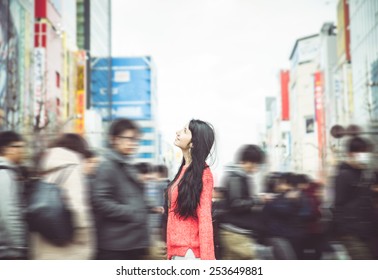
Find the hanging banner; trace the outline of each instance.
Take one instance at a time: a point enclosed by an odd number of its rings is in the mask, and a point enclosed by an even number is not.
[[[286,121],[288,121],[290,119],[289,112],[290,112],[289,107],[289,90],[290,72],[288,71],[282,71],[280,72],[281,90],[281,97],[282,103],[281,116],[281,120]]]
[[[314,75],[314,86],[315,108],[315,119],[317,124],[318,140],[318,144],[319,158],[322,163],[323,156],[323,152],[325,140],[325,136],[324,129],[325,125],[323,99],[323,76],[321,72],[316,72]]]

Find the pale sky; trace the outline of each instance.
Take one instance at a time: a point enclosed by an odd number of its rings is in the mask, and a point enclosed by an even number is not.
[[[181,128],[192,118],[197,118],[213,123],[217,136],[217,161],[213,168],[216,175],[220,173],[224,165],[232,161],[237,148],[244,144],[257,143],[260,133],[264,131],[265,119],[265,97],[279,94],[279,70],[289,67],[289,57],[294,46],[296,39],[319,33],[323,23],[329,21],[336,22],[336,0],[113,0],[112,19],[113,29],[113,56],[152,56],[157,70],[158,123],[164,139],[170,143],[174,141],[175,131]]]

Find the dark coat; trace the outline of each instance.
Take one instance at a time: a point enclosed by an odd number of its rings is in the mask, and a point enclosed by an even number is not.
[[[281,193],[271,201],[267,202],[263,209],[265,223],[266,225],[266,232],[267,236],[272,237],[279,237],[292,239],[302,237],[304,233],[304,222],[310,213],[303,196],[302,196],[297,199],[291,199],[286,197],[285,193]]]
[[[243,172],[239,169],[235,169],[227,172],[226,176],[224,179],[223,185],[225,198],[225,206],[227,207],[227,211],[223,215],[221,219],[221,223],[227,223],[243,229],[251,230],[260,231],[261,225],[258,213],[252,212],[252,208],[255,204],[255,200],[251,191],[253,187],[248,179],[248,175]]]
[[[374,213],[374,207],[373,202],[376,195],[370,190],[372,185],[377,183],[376,174],[370,173],[373,175],[363,180],[364,170],[355,168],[346,163],[342,163],[339,167],[334,182],[335,191],[334,212],[334,221],[336,233],[339,235],[355,235],[361,238],[369,238],[374,234],[373,232],[377,219]]]
[[[112,150],[109,150],[105,157],[105,160],[100,163],[95,177],[92,181],[92,205],[95,221],[97,244],[97,248],[105,250],[126,251],[130,250],[147,248],[149,244],[147,217],[148,210],[144,199],[143,186],[137,179],[137,170],[128,162],[126,158]]]

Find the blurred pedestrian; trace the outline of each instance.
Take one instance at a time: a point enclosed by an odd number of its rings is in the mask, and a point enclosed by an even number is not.
[[[163,235],[162,224],[163,226],[164,221],[166,226],[166,221],[165,217],[168,217],[164,212],[164,195],[166,190],[169,183],[168,174],[168,168],[164,165],[160,164],[151,166],[151,172],[150,180],[146,183],[145,188],[145,194],[147,202],[150,208],[149,219],[149,224],[151,240],[150,255],[150,259],[165,259],[167,258],[165,250],[165,238]],[[165,235],[166,233],[165,229],[164,231]]]
[[[301,209],[300,196],[301,194],[299,190],[295,189],[294,174],[292,173],[280,173],[273,181],[274,183],[268,187],[273,192],[274,196],[273,198],[266,202],[263,209],[264,219],[266,226],[265,243],[273,248],[274,259],[298,259],[302,251],[302,240],[304,232],[300,225],[299,218],[299,213]]]
[[[256,243],[255,239],[261,231],[263,225],[261,222],[259,213],[251,209],[259,203],[257,197],[254,193],[254,186],[250,176],[258,170],[260,165],[264,163],[265,159],[265,155],[261,148],[256,145],[244,145],[239,150],[236,159],[236,164],[229,166],[223,179],[223,185],[227,210],[225,214],[221,217],[220,232],[221,249],[222,259],[234,260],[239,259],[252,259],[256,258],[254,247]]]
[[[347,160],[339,165],[334,180],[334,189],[335,193],[334,206],[334,221],[338,237],[347,250],[352,259],[370,259],[377,258],[377,254],[375,246],[377,238],[377,217],[376,208],[373,201],[376,200],[378,192],[374,186],[377,185],[377,176],[375,172],[370,169],[372,145],[369,140],[356,136],[348,140],[346,145],[348,156]]]
[[[56,182],[58,178],[64,177],[63,181],[59,186],[62,190],[67,206],[73,213],[74,229],[74,236],[72,241],[64,246],[56,246],[45,239],[38,233],[32,233],[31,243],[32,249],[32,258],[40,260],[50,259],[61,260],[71,259],[80,260],[90,259],[93,255],[93,225],[90,213],[90,207],[87,188],[85,181],[83,170],[84,159],[88,149],[88,145],[85,139],[78,134],[66,133],[57,138],[43,154],[38,165],[38,169],[42,176],[42,180],[52,183]]]
[[[12,131],[5,131],[0,133],[0,259],[27,259],[27,240],[26,233],[27,227],[23,213],[21,192],[22,194],[22,187],[18,180],[18,165],[24,160],[25,144],[22,136]]]
[[[132,156],[138,147],[140,136],[140,129],[135,123],[127,119],[122,118],[114,121],[111,125],[109,131],[109,148],[105,154],[98,168],[93,187],[93,210],[95,218],[97,243],[97,249],[96,258],[103,260],[136,260],[145,258],[148,252],[149,242],[147,219],[148,208],[145,202],[143,190],[143,185],[138,176],[138,171],[131,161]]]
[[[181,165],[176,175],[169,186],[168,191],[168,213],[167,236],[167,251],[168,259],[196,259],[211,260],[215,259],[214,252],[213,234],[212,217],[211,213],[212,207],[212,194],[214,186],[212,173],[206,162],[214,143],[215,138],[212,126],[208,123],[198,120],[193,119],[183,128],[176,132],[176,138],[174,144],[182,150],[183,156]]]

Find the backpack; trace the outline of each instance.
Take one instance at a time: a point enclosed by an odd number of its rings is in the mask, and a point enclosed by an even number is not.
[[[38,233],[51,243],[57,246],[63,246],[72,241],[74,232],[73,217],[71,210],[66,205],[63,195],[62,190],[58,185],[62,184],[69,176],[66,171],[74,164],[69,164],[64,166],[52,169],[43,173],[45,174],[62,169],[64,169],[55,182],[51,183],[39,179],[34,182],[27,206],[26,213],[27,220],[30,230]]]

